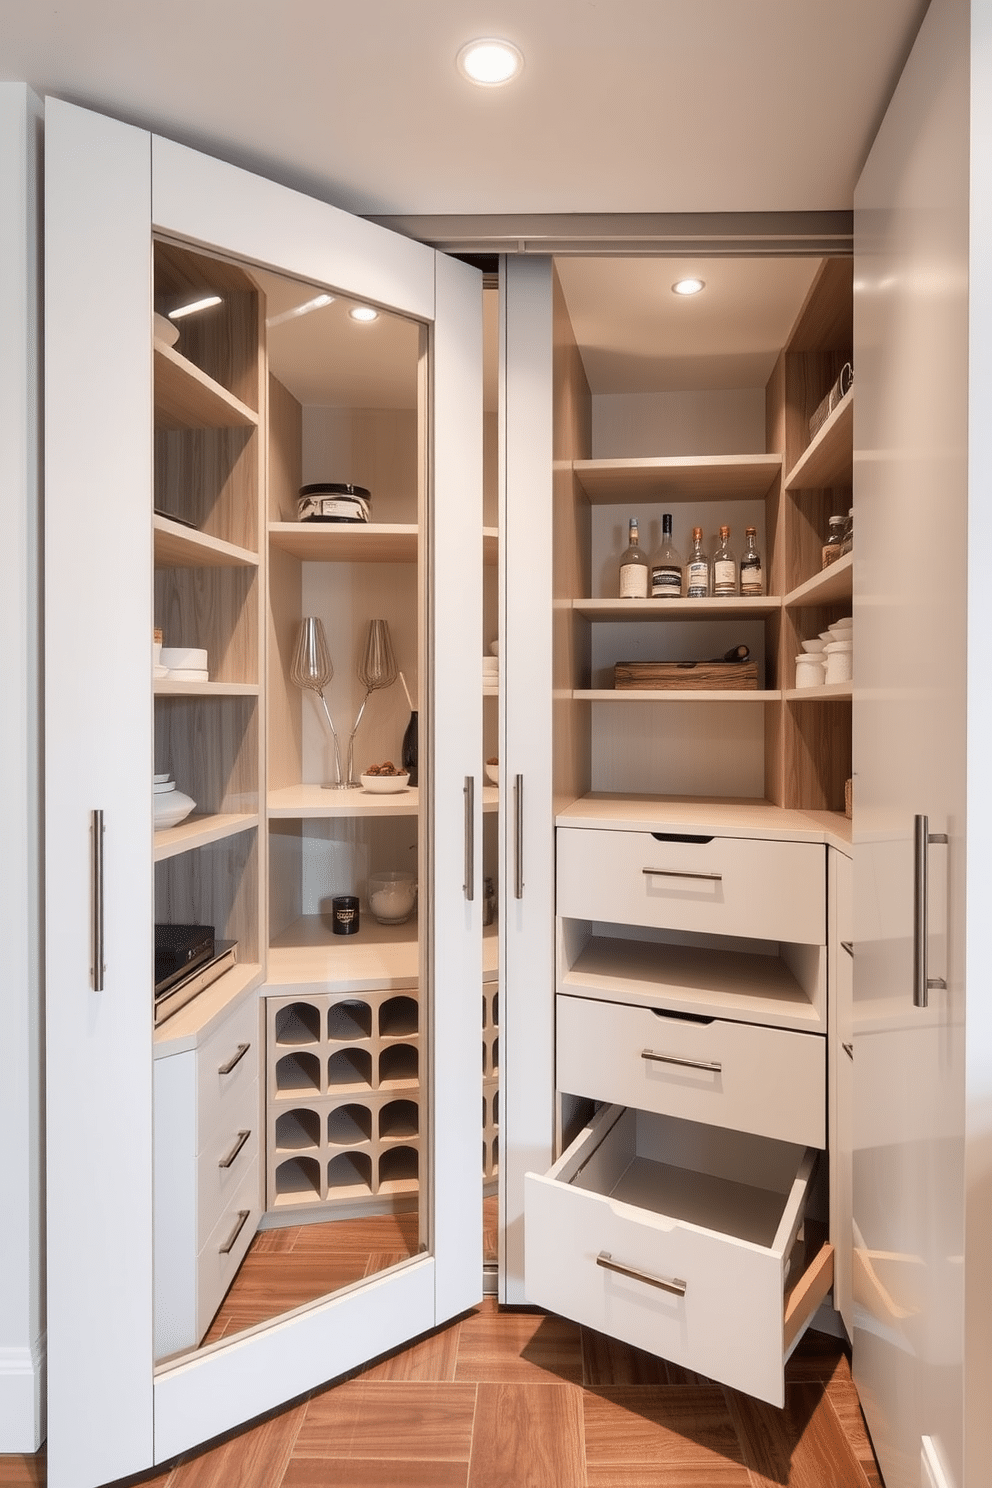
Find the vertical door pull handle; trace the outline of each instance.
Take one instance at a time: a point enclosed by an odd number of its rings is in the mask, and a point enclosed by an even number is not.
[[[523,861],[523,834],[524,816],[523,793],[523,774],[516,774],[514,790],[515,798],[515,897],[519,900],[523,898],[524,892]]]
[[[104,814],[102,810],[92,810],[91,817],[91,982],[93,990],[103,991],[105,971],[104,956]]]
[[[927,1008],[929,990],[946,990],[946,981],[942,978],[931,978],[928,974],[928,849],[930,844],[948,844],[948,834],[930,834],[927,815],[916,815],[914,819],[914,913],[913,996],[914,1006]]]
[[[465,844],[464,891],[466,900],[473,901],[475,897],[474,846],[474,815],[475,777],[470,775],[465,777],[464,790],[464,805],[465,817],[464,836]]]

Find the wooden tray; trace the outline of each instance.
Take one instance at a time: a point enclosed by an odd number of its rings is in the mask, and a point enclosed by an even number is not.
[[[615,666],[615,689],[620,690],[758,690],[758,671],[756,662],[647,662],[618,662]]]

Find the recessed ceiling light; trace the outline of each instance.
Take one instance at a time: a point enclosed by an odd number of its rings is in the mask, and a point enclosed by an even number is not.
[[[217,305],[221,303],[221,296],[214,295],[199,299],[177,308],[169,312],[168,319],[176,320]]]
[[[370,322],[375,321],[378,317],[378,312],[370,306],[363,306],[359,305],[352,308],[349,313],[352,319],[361,322]]]
[[[480,38],[465,44],[457,54],[457,64],[463,75],[472,82],[484,86],[498,86],[508,82],[518,75],[523,66],[523,55],[513,43],[499,38]]]
[[[293,308],[266,319],[266,325],[270,328],[281,325],[293,319],[304,316],[333,302],[333,296],[323,293]]]
[[[705,282],[697,278],[688,277],[680,280],[672,285],[672,290],[676,295],[689,296],[694,295],[702,291],[705,286]]]

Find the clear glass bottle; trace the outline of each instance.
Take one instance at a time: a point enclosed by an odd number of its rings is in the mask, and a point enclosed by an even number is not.
[[[681,598],[683,593],[683,569],[681,556],[672,543],[672,515],[664,512],[662,520],[662,542],[651,563],[651,593],[653,597],[672,598]]]
[[[822,560],[821,567],[824,569],[837,560],[841,555],[841,547],[846,520],[842,515],[834,515],[829,518],[829,536],[822,549]]]
[[[845,523],[840,549],[841,558],[853,550],[853,522],[854,514],[853,509],[850,509]]]
[[[695,526],[692,535],[692,548],[685,566],[686,597],[691,598],[707,598],[711,592],[711,574],[710,563],[703,547],[703,533],[701,527]]]
[[[729,525],[721,525],[719,529],[719,543],[713,557],[713,592],[716,597],[737,595],[738,590],[738,573],[736,559],[729,542],[730,530]]]
[[[629,521],[629,539],[628,546],[621,555],[619,563],[619,597],[624,598],[647,598],[650,591],[650,566],[647,554],[639,545],[638,521],[632,517]]]
[[[742,596],[756,597],[764,594],[762,562],[756,543],[756,527],[748,526],[745,530],[745,544],[740,563],[740,592]]]

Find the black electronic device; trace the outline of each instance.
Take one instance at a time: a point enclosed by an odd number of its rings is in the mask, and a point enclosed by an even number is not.
[[[188,974],[212,959],[215,952],[215,932],[213,926],[189,924],[155,924],[155,999],[159,998]]]

